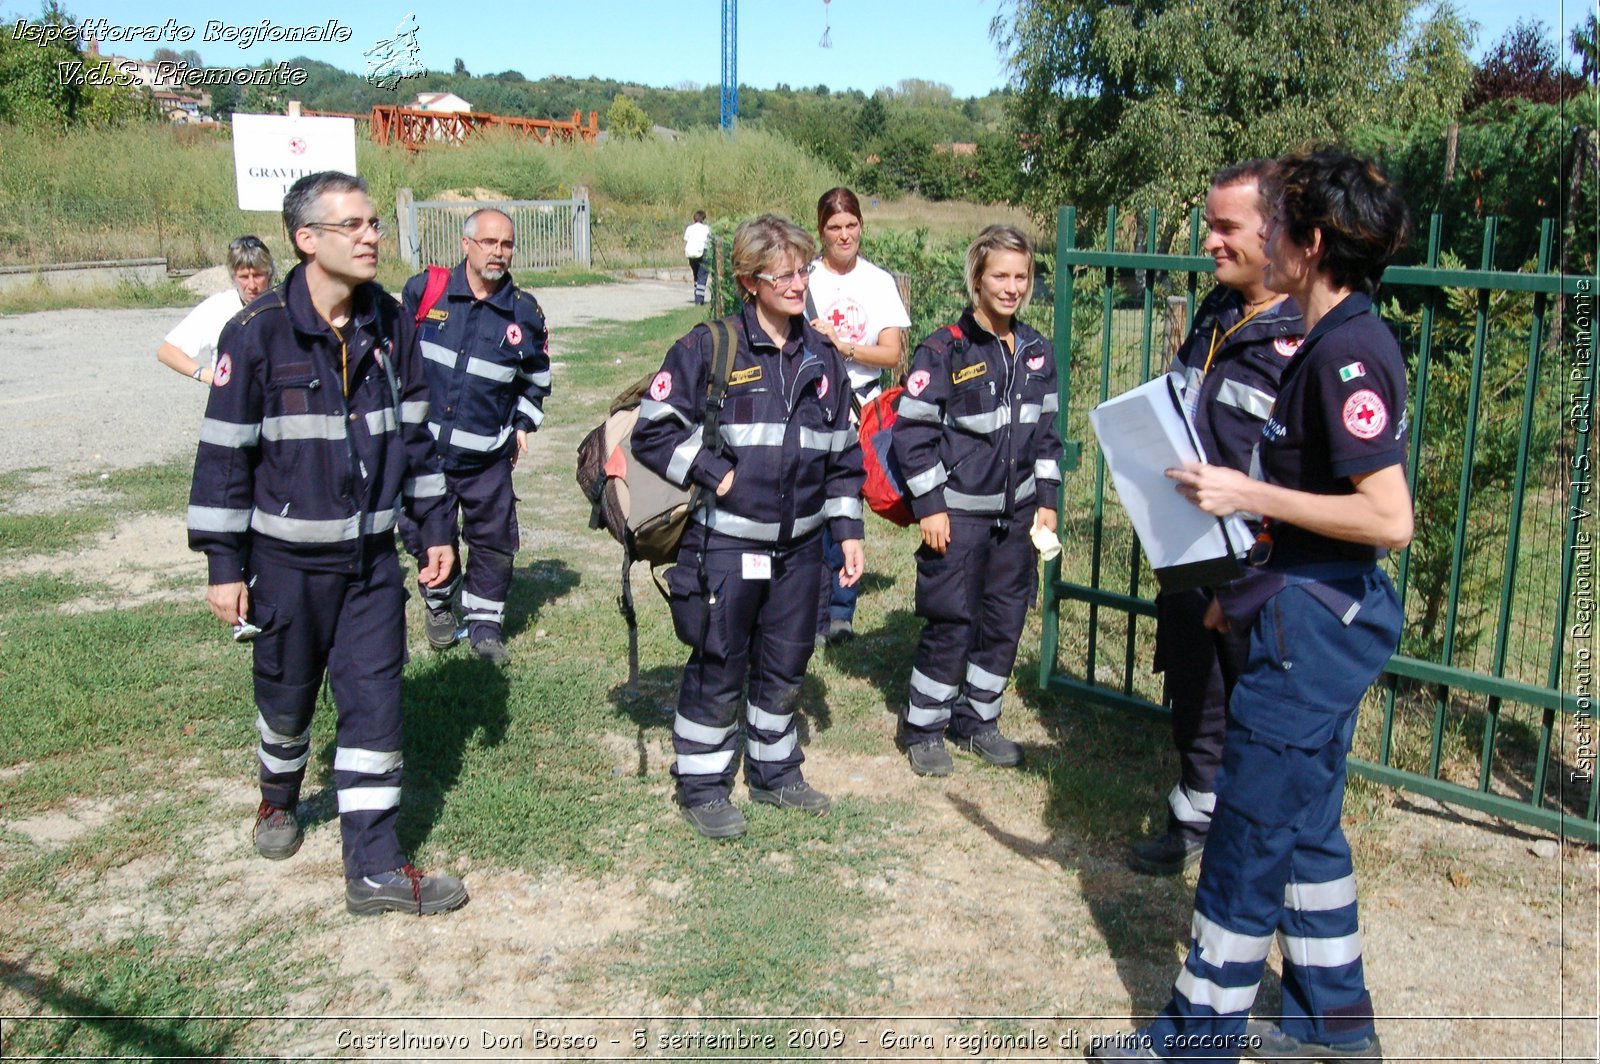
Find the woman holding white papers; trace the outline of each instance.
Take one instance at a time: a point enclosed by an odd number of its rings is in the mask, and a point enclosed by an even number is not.
[[[1381,1049],[1364,980],[1351,853],[1340,827],[1346,768],[1360,700],[1396,648],[1402,620],[1398,597],[1377,562],[1412,538],[1412,507],[1404,469],[1407,451],[1405,367],[1392,333],[1372,312],[1372,297],[1387,263],[1408,239],[1409,225],[1403,200],[1377,167],[1338,149],[1285,156],[1269,191],[1267,285],[1294,298],[1304,311],[1307,336],[1284,370],[1277,400],[1259,443],[1257,480],[1230,468],[1198,464],[1169,472],[1180,493],[1210,514],[1255,513],[1265,518],[1250,576],[1219,592],[1206,624],[1250,627],[1249,658],[1233,692],[1215,812],[1203,853],[1190,949],[1170,1002],[1151,1026],[1094,1051],[1097,1059],[1286,1059],[1381,1060]],[[1283,947],[1282,1014],[1279,1023],[1247,1022],[1274,935]]]

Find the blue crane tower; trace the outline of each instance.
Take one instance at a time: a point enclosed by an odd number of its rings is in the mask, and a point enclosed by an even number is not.
[[[721,0],[721,71],[720,126],[725,133],[732,135],[738,114],[737,47],[737,12],[738,0]]]

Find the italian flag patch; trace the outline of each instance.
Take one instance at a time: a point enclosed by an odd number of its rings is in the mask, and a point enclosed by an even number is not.
[[[1340,381],[1347,382],[1365,376],[1365,369],[1363,363],[1357,361],[1342,367],[1339,371]]]

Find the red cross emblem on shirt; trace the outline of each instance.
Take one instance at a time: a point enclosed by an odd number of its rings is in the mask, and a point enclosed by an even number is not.
[[[1372,439],[1382,433],[1387,424],[1388,416],[1386,407],[1381,397],[1371,389],[1362,389],[1349,396],[1344,404],[1342,416],[1345,427],[1350,434],[1362,440]]]
[[[830,323],[837,329],[842,327],[848,319],[841,309],[835,308],[829,316]]]

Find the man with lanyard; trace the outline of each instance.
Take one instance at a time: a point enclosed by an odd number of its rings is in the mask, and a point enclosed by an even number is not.
[[[480,657],[501,666],[510,660],[501,634],[519,536],[512,473],[518,457],[529,450],[528,437],[543,422],[543,401],[552,391],[545,320],[536,298],[516,285],[508,270],[515,245],[513,221],[500,210],[485,208],[467,217],[461,242],[464,258],[449,274],[445,288],[427,308],[429,272],[416,275],[404,286],[402,302],[413,321],[422,310],[418,331],[431,402],[429,425],[450,491],[452,525],[457,507],[461,513],[461,537],[468,549],[463,579],[435,588],[420,588],[426,610],[425,631],[431,645],[442,650],[454,644],[459,634],[451,600],[458,586],[472,648]],[[403,521],[400,528],[408,550],[421,560],[422,543],[414,526]]]
[[[1266,208],[1260,191],[1274,164],[1254,159],[1217,172],[1206,198],[1207,252],[1215,260],[1217,284],[1197,309],[1193,326],[1170,369],[1182,377],[1185,403],[1209,462],[1248,472],[1256,442],[1273,405],[1282,371],[1298,348],[1304,330],[1303,315],[1292,299],[1268,289],[1264,284]],[[1248,648],[1248,630],[1210,631],[1201,623],[1213,595],[1206,589],[1158,594],[1154,669],[1163,672],[1182,777],[1169,793],[1165,831],[1130,848],[1129,863],[1136,872],[1172,876],[1200,859],[1215,803],[1214,783],[1222,756],[1228,699]]]
[[[362,915],[397,909],[423,915],[457,909],[468,900],[459,878],[421,874],[408,863],[397,838],[402,762],[401,674],[405,658],[404,584],[395,549],[394,528],[401,505],[421,529],[426,559],[418,578],[428,587],[447,582],[455,561],[446,517],[445,486],[426,427],[428,404],[412,323],[374,279],[382,227],[362,179],[328,170],[299,178],[283,199],[283,222],[300,262],[279,285],[224,326],[195,464],[187,521],[190,547],[207,554],[209,609],[241,639],[253,639],[261,800],[253,834],[260,856],[280,861],[296,854],[304,834],[295,812],[310,754],[312,716],[326,674],[338,713],[332,766],[342,838],[347,910]]]

